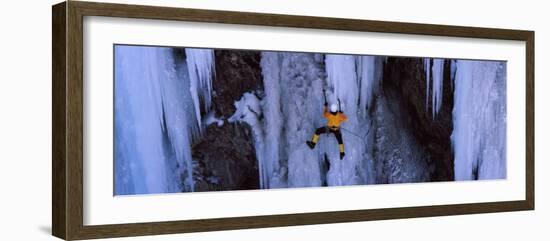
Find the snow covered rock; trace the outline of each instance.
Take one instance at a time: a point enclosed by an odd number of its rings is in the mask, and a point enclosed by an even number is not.
[[[231,123],[226,120],[236,111],[234,104],[245,93],[262,89],[262,80],[259,66],[260,56],[258,52],[254,51],[215,50],[215,77],[212,81],[212,111],[208,114],[216,117],[215,121],[208,126],[209,119],[206,118],[207,125],[202,138],[193,145],[194,177],[197,191],[230,190],[255,189],[259,188],[259,180],[258,161],[256,157],[256,151],[253,141],[253,131],[247,124]],[[223,120],[223,125],[218,124]]]

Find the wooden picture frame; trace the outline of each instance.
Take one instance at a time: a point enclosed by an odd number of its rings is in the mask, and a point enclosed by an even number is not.
[[[528,210],[534,210],[534,53],[534,31],[528,31],[392,22],[298,16],[175,8],[72,1],[67,1],[53,6],[52,77],[53,84],[52,159],[52,231],[54,236],[69,240],[164,234],[288,226],[421,217]],[[525,53],[526,67],[526,113],[525,200],[481,203],[343,211],[209,219],[127,224],[119,224],[88,226],[83,224],[83,71],[83,16],[103,16],[119,18],[132,18],[271,26],[407,34],[460,37],[469,38],[524,41],[526,45]]]

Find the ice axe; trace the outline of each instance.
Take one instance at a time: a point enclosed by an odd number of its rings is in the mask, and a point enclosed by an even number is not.
[[[337,99],[338,101],[338,111],[341,112],[341,102],[339,98]]]

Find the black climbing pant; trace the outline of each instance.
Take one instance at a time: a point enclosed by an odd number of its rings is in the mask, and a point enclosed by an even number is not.
[[[316,129],[315,134],[317,135],[321,135],[321,134],[329,132],[335,135],[336,138],[339,145],[342,145],[343,143],[342,135],[340,129],[332,129],[325,126],[323,127],[319,127],[321,128]]]

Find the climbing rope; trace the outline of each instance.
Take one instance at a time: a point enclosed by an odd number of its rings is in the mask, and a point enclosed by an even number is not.
[[[339,128],[347,132],[353,136],[354,136],[360,139],[366,144],[367,144],[365,139],[370,132],[370,127],[367,132],[364,136],[360,137],[362,136],[359,135],[343,127],[341,127]]]

